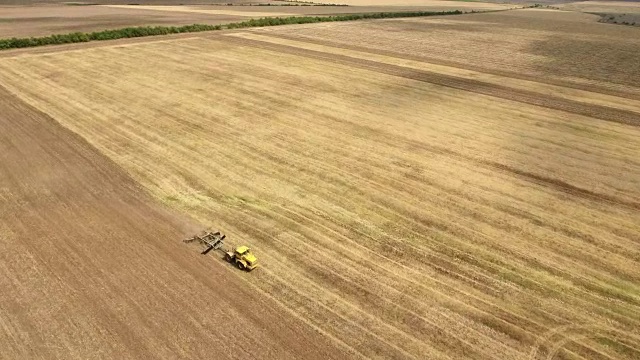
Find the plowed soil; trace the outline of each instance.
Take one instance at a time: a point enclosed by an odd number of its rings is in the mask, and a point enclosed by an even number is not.
[[[198,255],[197,249],[185,247],[179,240],[199,227],[187,219],[172,214],[152,202],[138,185],[110,160],[104,157],[78,136],[61,127],[51,118],[29,106],[0,88],[0,269],[0,359],[31,359],[214,358],[218,359],[233,358],[341,358],[345,356],[321,335],[264,295],[257,293],[233,270]]]
[[[637,37],[629,36],[634,29],[598,23],[595,16],[549,11],[516,11],[447,17],[288,26],[5,52],[0,59],[0,73],[8,90],[86,140],[122,168],[159,202],[189,215],[205,225],[222,229],[235,241],[250,244],[264,265],[241,279],[278,302],[354,357],[412,359],[640,359],[640,160],[640,98]],[[217,257],[196,258],[211,266],[225,264]],[[580,50],[587,48],[601,57],[586,57]]]

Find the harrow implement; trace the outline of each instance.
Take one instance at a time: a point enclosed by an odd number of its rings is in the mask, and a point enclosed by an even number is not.
[[[197,235],[191,238],[183,240],[185,243],[189,243],[197,241],[202,244],[206,246],[204,250],[200,254],[206,254],[212,250],[216,250],[221,248],[224,244],[224,240],[226,236],[218,232],[213,233],[211,232],[205,232],[204,235],[200,236]]]

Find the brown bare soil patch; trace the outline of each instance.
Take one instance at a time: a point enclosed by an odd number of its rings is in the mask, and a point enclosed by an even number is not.
[[[149,199],[143,189],[112,162],[99,153],[78,136],[61,127],[51,118],[29,106],[0,88],[0,244],[3,250],[0,256],[0,316],[3,320],[0,330],[0,357],[14,359],[53,358],[233,358],[244,357],[267,358],[309,358],[344,357],[340,350],[332,347],[323,337],[268,298],[258,293],[234,270],[200,257],[195,249],[184,247],[179,239],[199,228],[188,220],[172,214]]]

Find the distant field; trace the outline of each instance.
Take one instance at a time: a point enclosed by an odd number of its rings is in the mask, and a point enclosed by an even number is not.
[[[440,11],[462,9],[469,11],[474,10],[506,8],[505,6],[485,3],[463,3],[451,1],[429,1],[423,6],[347,6],[279,6],[284,2],[270,2],[274,6],[241,6],[243,2],[229,2],[239,6],[213,5],[184,5],[180,6],[136,5],[82,6],[67,6],[58,4],[33,6],[0,6],[0,39],[14,37],[44,36],[72,32],[86,32],[135,26],[163,25],[174,26],[198,23],[215,25],[242,21],[252,18],[277,16],[284,17],[300,15],[325,15],[380,12],[419,11]]]
[[[248,3],[254,3],[260,1],[244,0],[162,0],[96,0],[78,1],[56,0],[2,0],[0,4],[4,5],[21,6],[60,5],[71,4],[68,6],[78,6],[95,4],[104,5],[108,4],[123,5],[139,4],[144,5],[197,5],[205,3],[210,4],[224,4],[231,3],[235,4]]]
[[[159,201],[227,234],[231,242],[251,244],[264,267],[241,277],[247,286],[276,301],[354,357],[454,359],[636,359],[640,357],[640,151],[640,102],[638,29],[597,23],[594,15],[528,10],[441,18],[332,23],[204,34],[166,40],[141,40],[107,44],[2,54],[0,67],[4,87],[88,141],[125,170]],[[597,51],[600,56],[586,56],[584,50]],[[199,256],[191,247],[183,251]]]
[[[55,6],[19,7],[0,7],[0,38],[36,36],[43,36],[80,31],[84,32],[144,25],[184,25],[196,23],[219,24],[245,20],[245,17],[222,14],[213,15],[209,14],[170,12],[115,8],[100,6]]]
[[[472,69],[515,77],[564,84],[585,88],[597,88],[603,91],[640,95],[638,88],[638,76],[640,69],[636,49],[640,48],[640,37],[637,29],[597,23],[598,15],[555,11],[543,8],[484,14],[468,18],[462,17],[397,19],[355,24],[344,23],[324,25],[321,32],[314,26],[306,26],[264,29],[280,37],[289,37],[305,41],[410,58],[415,60]]]
[[[602,16],[601,21],[603,22],[624,25],[640,26],[640,2],[635,1],[584,1],[580,2],[576,2],[559,5],[562,10],[575,11],[598,14]]]
[[[417,6],[440,7],[452,7],[456,9],[502,9],[515,7],[514,5],[508,4],[501,4],[497,2],[467,1],[457,0],[459,1],[435,0],[327,0],[318,2],[329,3],[346,4],[352,6]]]
[[[589,12],[609,12],[614,13],[633,12],[640,13],[640,1],[581,1],[577,2],[571,2],[557,6],[563,9],[567,10]]]
[[[104,5],[141,5],[164,6],[197,5],[213,5],[218,4],[222,5],[233,4],[235,5],[246,4],[271,3],[278,4],[282,1],[274,0],[176,0],[106,0],[84,1],[48,0],[1,0],[0,5],[24,6],[41,5],[45,4],[54,5],[58,5],[71,4],[71,6],[78,6],[74,4],[93,5],[91,4]],[[320,1],[303,0],[309,3],[341,3],[354,2],[354,5],[396,5],[400,6],[408,4],[418,6],[439,6],[440,2],[446,5],[458,4],[461,2],[468,2],[463,0],[348,0],[341,2],[334,0]],[[492,2],[472,1],[481,5],[493,3]]]

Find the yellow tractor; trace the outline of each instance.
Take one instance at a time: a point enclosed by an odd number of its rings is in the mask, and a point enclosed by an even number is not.
[[[258,262],[256,257],[251,252],[247,246],[239,246],[233,251],[224,251],[222,248],[226,236],[218,232],[213,233],[209,232],[205,232],[204,234],[199,236],[197,235],[183,241],[187,243],[197,241],[206,246],[201,253],[206,254],[210,251],[219,249],[225,253],[225,259],[229,262],[236,265],[239,269],[244,270],[251,271],[258,267]]]
[[[258,267],[258,262],[256,257],[251,253],[250,249],[246,246],[239,246],[233,251],[227,251],[225,254],[225,258],[228,262],[233,263],[240,269],[243,270],[251,271]]]

